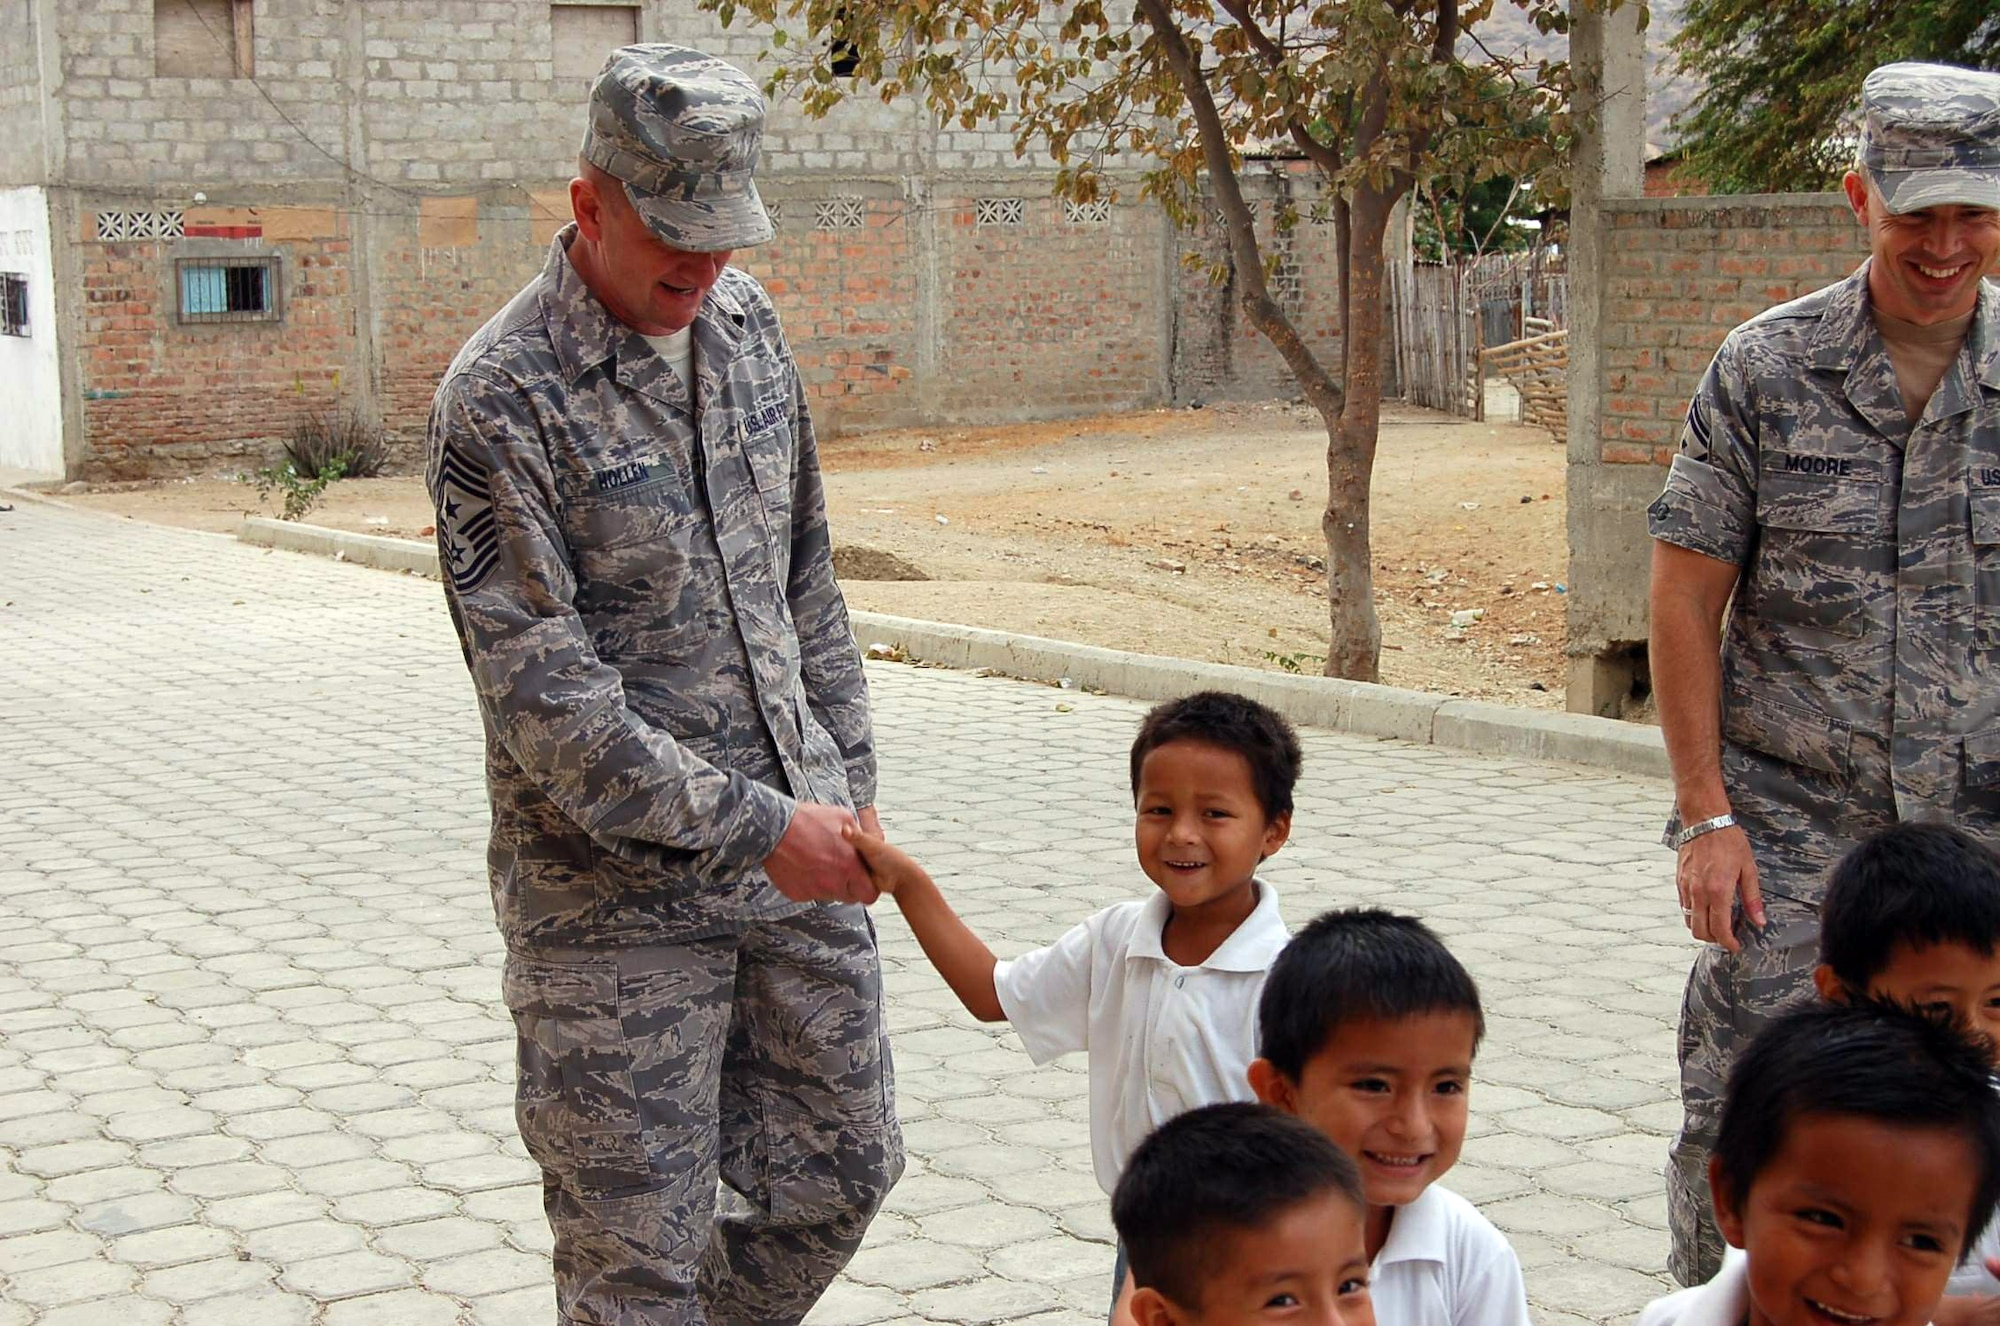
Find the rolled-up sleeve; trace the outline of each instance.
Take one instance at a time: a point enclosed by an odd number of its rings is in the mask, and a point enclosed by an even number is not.
[[[829,522],[814,433],[803,386],[794,373],[791,419],[795,448],[792,505],[792,560],[787,595],[799,643],[802,673],[809,708],[817,721],[831,734],[842,752],[851,797],[858,808],[874,805],[877,791],[877,766],[867,682],[842,593],[834,575]]]
[[[599,659],[575,604],[576,583],[562,535],[553,478],[532,407],[516,388],[466,373],[443,385],[432,410],[428,484],[437,512],[437,535],[447,601],[482,706],[508,754],[561,811],[607,849],[643,861],[665,850],[683,854],[701,878],[723,880],[745,875],[769,856],[789,825],[795,804],[770,786],[705,762],[628,708],[620,674]]]
[[[1682,429],[1679,452],[1673,459],[1664,490],[1648,510],[1650,537],[1738,566],[1746,564],[1754,543],[1758,444],[1754,406],[1731,337],[1718,352],[1695,391]]]

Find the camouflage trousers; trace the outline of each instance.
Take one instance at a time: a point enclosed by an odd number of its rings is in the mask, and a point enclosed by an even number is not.
[[[517,1117],[523,1141],[543,1172],[561,1326],[759,1326],[800,1321],[852,1255],[903,1166],[873,927],[864,908],[829,904],[719,937],[642,950],[509,953],[504,993],[517,1027]],[[739,1198],[718,1211],[718,1180]]]
[[[1682,1286],[1705,1283],[1719,1271],[1725,1246],[1712,1216],[1707,1166],[1716,1138],[1728,1069],[1735,1056],[1780,1009],[1796,999],[1811,996],[1811,976],[1818,959],[1819,921],[1818,908],[1766,893],[1767,927],[1758,932],[1739,920],[1737,936],[1743,947],[1734,955],[1717,945],[1704,945],[1689,976],[1680,1016],[1678,1050],[1684,1121],[1669,1151],[1668,1210],[1672,1241],[1668,1269]]]

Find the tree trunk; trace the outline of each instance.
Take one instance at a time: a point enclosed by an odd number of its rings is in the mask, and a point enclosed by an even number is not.
[[[1344,402],[1336,424],[1330,426],[1327,456],[1328,500],[1321,522],[1326,542],[1330,636],[1326,675],[1370,682],[1379,681],[1380,625],[1374,602],[1369,516],[1369,495],[1380,423],[1384,286],[1383,244],[1393,199],[1364,185],[1357,189],[1350,205],[1348,287],[1345,322],[1350,336],[1342,348],[1346,367]]]

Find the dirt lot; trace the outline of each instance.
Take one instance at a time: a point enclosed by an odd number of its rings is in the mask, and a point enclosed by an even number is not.
[[[865,434],[822,442],[836,541],[899,555],[932,577],[924,581],[844,580],[854,607],[1210,661],[1320,671],[1327,619],[1318,524],[1325,438],[1316,416],[1301,408],[1273,405],[1148,412],[1045,425]],[[1378,601],[1384,632],[1383,679],[1391,684],[1551,708],[1560,706],[1566,563],[1563,448],[1538,429],[1464,422],[1391,406],[1383,427],[1373,492]],[[226,531],[259,505],[251,487],[213,479],[72,495],[66,501],[155,521]],[[418,480],[396,478],[340,482],[309,518],[316,524],[414,538],[432,519]],[[1453,627],[1452,614],[1484,609],[1472,624]]]

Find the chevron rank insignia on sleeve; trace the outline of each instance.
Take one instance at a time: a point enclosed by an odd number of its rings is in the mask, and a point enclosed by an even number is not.
[[[447,448],[442,455],[439,474],[438,507],[446,576],[458,594],[472,593],[487,580],[499,560],[499,535],[490,499],[491,483],[489,471],[454,448]]]

